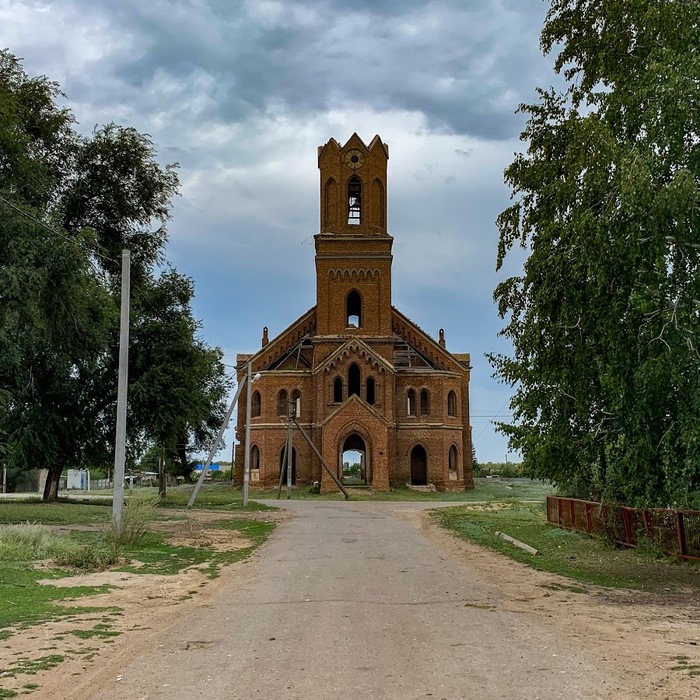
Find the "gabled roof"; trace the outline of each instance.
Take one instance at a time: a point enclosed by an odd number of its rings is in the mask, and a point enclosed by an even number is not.
[[[256,353],[252,355],[253,360],[252,365],[254,371],[263,371],[269,369],[275,362],[280,360],[297,346],[306,337],[315,334],[316,324],[316,306],[314,306],[295,321]],[[246,356],[246,360],[251,356]]]
[[[379,355],[367,344],[360,337],[352,337],[345,342],[335,351],[324,360],[314,371],[319,372],[323,370],[329,371],[336,366],[345,360],[351,353],[356,352],[362,357],[370,361],[376,369],[388,371],[393,373],[394,369],[393,365]]]
[[[392,305],[392,328],[393,332],[415,348],[427,359],[445,370],[463,373],[470,369],[468,354],[460,354],[460,359],[445,349],[417,325]]]
[[[344,411],[350,406],[352,402],[358,402],[365,409],[383,423],[388,426],[390,425],[389,421],[372,406],[359,396],[355,394],[353,394],[344,401],[344,402],[325,417],[321,424],[323,426],[333,419],[335,416]]]

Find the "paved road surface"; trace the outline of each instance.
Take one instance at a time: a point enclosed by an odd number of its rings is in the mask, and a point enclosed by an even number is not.
[[[474,570],[433,546],[406,511],[424,508],[426,504],[291,501],[283,504],[293,512],[255,557],[241,582],[224,588],[215,599],[181,621],[148,651],[118,672],[122,679],[94,692],[94,698],[202,698],[327,699],[364,698],[506,699],[604,698],[607,679],[556,632],[533,624],[526,616],[499,611],[499,591],[480,583]]]

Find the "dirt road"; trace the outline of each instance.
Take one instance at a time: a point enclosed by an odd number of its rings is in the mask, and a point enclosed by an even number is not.
[[[513,604],[512,596],[469,564],[469,552],[439,533],[427,538],[419,512],[426,504],[400,503],[345,503],[292,501],[284,504],[292,513],[261,550],[216,595],[161,632],[153,631],[148,647],[121,651],[98,670],[78,679],[65,697],[142,699],[161,698],[407,698],[554,699],[643,697],[643,685],[629,682],[620,667],[603,660],[576,637],[563,634],[561,625],[549,624],[543,614],[528,614],[530,603]],[[512,586],[524,568],[516,564],[511,570]],[[496,557],[503,562],[502,577],[509,574],[507,559]],[[653,692],[646,697],[677,697]]]

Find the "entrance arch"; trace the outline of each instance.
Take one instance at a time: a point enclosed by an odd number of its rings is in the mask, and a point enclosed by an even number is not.
[[[287,479],[286,460],[286,456],[284,446],[280,452],[280,466],[279,470],[282,477],[282,483],[286,485]],[[292,484],[295,485],[296,483],[296,471],[297,453],[295,448],[293,446],[292,451]]]
[[[340,472],[341,480],[344,485],[370,485],[370,474],[369,453],[365,442],[361,436],[356,433],[351,433],[344,441],[341,446],[340,463],[341,467]]]
[[[420,445],[416,445],[412,450],[410,456],[411,485],[427,485],[427,454],[425,448]]]

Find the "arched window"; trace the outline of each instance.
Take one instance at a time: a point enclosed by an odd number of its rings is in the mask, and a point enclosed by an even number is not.
[[[429,415],[429,395],[427,390],[423,389],[420,394],[420,415]]]
[[[360,395],[361,383],[361,374],[360,369],[357,364],[354,363],[350,365],[348,372],[348,396],[356,395]]]
[[[283,416],[288,416],[288,395],[286,390],[282,389],[278,394],[277,409],[278,415]]]
[[[456,446],[452,445],[449,451],[448,462],[449,470],[453,472],[457,470],[457,464],[458,454]]]
[[[261,396],[259,392],[255,391],[252,396],[252,417],[259,417],[261,414]]]
[[[346,299],[346,327],[361,327],[362,323],[362,300],[358,290],[351,290]]]
[[[333,384],[333,403],[341,403],[343,400],[343,383],[341,377],[336,377]]]
[[[407,415],[416,415],[416,394],[413,389],[409,389],[407,395]]]
[[[250,467],[251,470],[259,470],[260,466],[260,452],[258,446],[254,445],[251,450]]]
[[[355,175],[353,175],[348,182],[348,224],[355,225],[359,225],[361,222],[361,191],[362,187],[360,179]]]
[[[368,377],[366,385],[366,400],[368,404],[373,405],[375,402],[375,381],[372,377]]]
[[[292,391],[290,399],[292,403],[292,407],[294,411],[294,416],[299,417],[301,413],[301,395],[299,390],[297,389]]]
[[[456,407],[457,403],[456,399],[456,395],[454,391],[450,391],[448,395],[447,405],[447,409],[448,415],[453,417],[457,415],[457,409]]]

